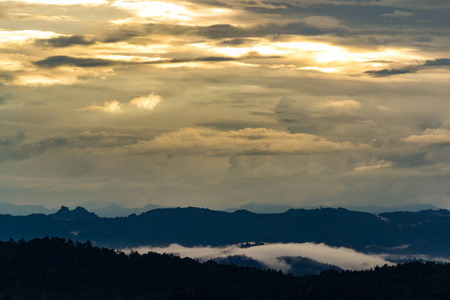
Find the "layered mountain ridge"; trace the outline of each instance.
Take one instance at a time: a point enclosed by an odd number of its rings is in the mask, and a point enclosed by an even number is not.
[[[138,215],[134,214],[127,217],[101,218],[81,207],[71,210],[63,206],[58,212],[49,215],[37,214],[22,216],[0,215],[0,240],[55,236],[83,241],[91,240],[96,245],[118,248],[135,247],[145,245],[169,245],[173,243],[188,246],[206,245],[217,246],[257,241],[269,243],[301,243],[310,242],[351,248],[366,253],[413,254],[450,256],[450,210],[426,210],[418,212],[399,212],[374,214],[352,211],[341,208],[324,208],[308,210],[302,209],[291,209],[284,213],[272,214],[256,214],[242,209],[232,213],[192,207],[184,208],[154,209]]]

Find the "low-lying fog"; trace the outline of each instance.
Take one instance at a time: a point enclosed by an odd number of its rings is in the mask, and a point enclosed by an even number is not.
[[[289,272],[291,266],[279,257],[306,257],[324,263],[335,265],[346,270],[362,270],[369,269],[376,266],[393,265],[393,263],[386,260],[381,256],[364,254],[348,248],[340,247],[331,247],[324,244],[304,243],[289,243],[285,244],[279,243],[272,244],[256,245],[249,247],[242,247],[239,245],[232,245],[224,247],[219,247],[203,246],[188,248],[175,243],[167,247],[159,247],[143,246],[131,249],[124,249],[125,252],[136,251],[142,254],[147,252],[166,253],[170,253],[178,255],[181,257],[188,257],[202,261],[206,261],[212,259],[238,255],[244,255],[248,257],[264,263],[267,267],[285,272]]]

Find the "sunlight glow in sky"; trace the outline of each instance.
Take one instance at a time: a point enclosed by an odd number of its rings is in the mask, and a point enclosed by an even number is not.
[[[32,4],[49,5],[81,5],[92,6],[106,4],[109,2],[106,0],[10,0],[10,2],[20,2]]]
[[[175,23],[195,25],[201,23],[201,19],[206,17],[210,19],[223,17],[232,14],[232,11],[227,9],[208,7],[187,2],[177,1],[175,3],[158,1],[125,0],[118,0],[113,3],[112,6],[131,11],[135,13],[137,17],[144,18],[150,21],[168,23]]]

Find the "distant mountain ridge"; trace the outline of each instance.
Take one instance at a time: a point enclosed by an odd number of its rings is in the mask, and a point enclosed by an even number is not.
[[[117,217],[126,217],[132,214],[140,214],[152,210],[160,208],[174,208],[169,206],[162,206],[150,203],[142,207],[127,208],[116,204],[103,205],[94,203],[86,203],[79,206],[81,206],[101,217],[106,217],[110,218]],[[253,202],[249,202],[236,208],[228,208],[223,210],[227,212],[234,212],[238,210],[246,210],[255,213],[283,213],[291,209],[314,209],[323,207],[325,206],[295,206],[279,204],[261,204]],[[354,206],[344,205],[331,207],[336,208],[340,207],[355,211],[373,213],[377,213],[401,211],[410,211],[415,212],[423,210],[439,210],[440,208],[431,204],[414,204],[394,207],[376,206]],[[58,209],[49,209],[41,205],[17,205],[10,203],[0,201],[0,214],[7,214],[15,216],[23,216],[33,214],[54,214]],[[73,205],[72,209],[77,208]]]
[[[450,256],[450,210],[427,210],[419,212],[400,212],[373,214],[351,211],[341,208],[325,208],[309,210],[299,209],[292,209],[280,214],[257,214],[243,210],[232,213],[192,207],[186,208],[156,209],[138,215],[134,214],[127,217],[109,218],[101,218],[81,207],[71,210],[63,206],[58,212],[49,215],[37,214],[26,216],[0,215],[0,240],[54,236],[75,239],[81,241],[91,240],[97,245],[116,248],[135,247],[146,245],[168,245],[174,243],[186,246],[208,245],[218,246],[257,241],[272,243],[298,243],[311,242],[351,248],[361,252],[372,253],[415,254]]]
[[[128,208],[115,204],[104,206],[98,205],[90,207],[89,203],[87,203],[86,209],[91,212],[92,212],[101,217],[123,217],[128,216],[132,214],[140,214],[147,211],[154,209],[161,208],[165,208],[165,207],[153,204],[148,204],[143,207],[137,208]],[[57,209],[49,209],[41,205],[17,205],[10,203],[0,201],[0,214],[8,214],[14,216],[24,216],[32,214],[45,214],[47,215],[52,214],[58,211]],[[77,207],[75,207],[69,207],[73,209]]]
[[[385,206],[355,206],[347,205],[325,206],[295,206],[279,204],[261,204],[253,202],[249,202],[236,208],[229,208],[224,210],[228,212],[233,212],[239,210],[246,210],[255,213],[283,213],[291,209],[315,209],[325,207],[339,208],[339,207],[354,211],[373,213],[379,213],[401,211],[408,211],[417,212],[423,210],[438,210],[443,208],[441,208],[431,204],[415,204],[400,206],[391,207]]]
[[[154,209],[163,208],[167,208],[165,207],[153,204],[147,204],[146,206],[139,208],[126,208],[122,206],[115,204],[101,208],[91,209],[88,210],[96,214],[101,217],[107,217],[111,218],[116,217],[124,217],[128,216],[132,214],[140,214]]]
[[[21,216],[33,214],[39,213],[46,214],[56,213],[57,209],[49,209],[41,205],[17,205],[5,202],[0,201],[0,214],[7,214],[15,216],[23,215]]]

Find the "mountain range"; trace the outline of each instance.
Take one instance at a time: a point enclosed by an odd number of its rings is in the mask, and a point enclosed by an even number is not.
[[[162,206],[150,203],[142,207],[127,208],[116,204],[104,204],[93,202],[88,202],[81,205],[89,211],[94,213],[100,217],[125,217],[134,214],[140,214],[154,209],[163,208],[174,208],[169,206]],[[399,211],[411,211],[415,212],[423,210],[437,210],[441,208],[431,204],[414,204],[410,205],[390,207],[384,206],[351,206],[347,205],[341,206],[330,206],[335,208],[342,207],[351,210],[356,211],[374,213],[392,212]],[[323,206],[295,206],[279,204],[263,204],[252,202],[237,207],[224,209],[227,212],[234,212],[238,210],[246,210],[255,213],[283,213],[291,209],[315,209]],[[33,214],[52,214],[57,212],[57,209],[50,209],[40,205],[18,205],[0,201],[0,214],[7,214],[15,216],[23,216]],[[71,206],[72,210],[77,206]]]
[[[151,210],[139,215],[133,214],[127,217],[103,218],[81,207],[72,210],[63,206],[58,212],[49,215],[37,214],[22,216],[0,215],[0,240],[55,236],[83,241],[91,240],[96,245],[115,248],[136,247],[144,245],[169,245],[173,243],[188,246],[208,245],[217,246],[244,243],[250,241],[260,241],[270,243],[303,243],[307,242],[324,243],[329,246],[346,247],[366,253],[415,254],[439,256],[450,256],[450,210],[426,210],[418,212],[394,212],[378,214],[363,213],[340,208],[324,208],[308,210],[302,209],[291,209],[286,212],[277,214],[258,214],[243,210],[236,211],[232,213],[192,207],[184,208],[168,208]]]
[[[412,205],[396,206],[354,206],[350,205],[330,206],[328,207],[339,208],[345,208],[354,211],[373,213],[393,212],[400,211],[408,211],[417,212],[423,210],[437,210],[441,208],[431,204],[410,204]],[[255,213],[282,213],[287,211],[290,209],[315,209],[320,208],[325,206],[296,206],[277,204],[262,204],[253,202],[249,202],[236,208],[229,208],[224,210],[228,212],[233,212],[239,210],[246,210]]]
[[[124,207],[116,204],[104,205],[89,202],[84,204],[83,203],[83,207],[101,217],[124,217],[134,213],[135,214],[139,214],[150,210],[164,207],[158,205],[152,204],[148,204],[143,207],[129,208]],[[50,209],[44,206],[40,205],[18,205],[6,202],[0,201],[0,214],[7,214],[15,216],[23,216],[33,214],[51,214],[56,213],[59,209]],[[69,207],[73,209],[77,207]]]

